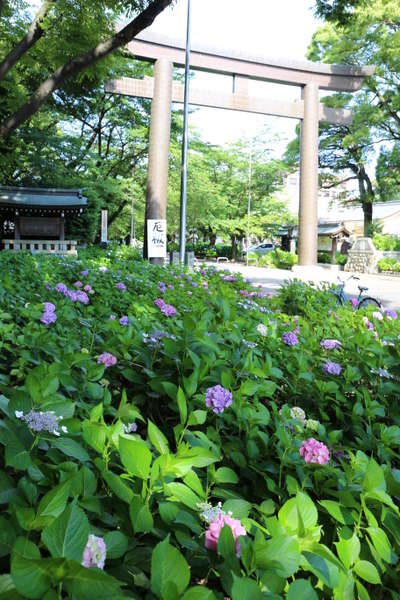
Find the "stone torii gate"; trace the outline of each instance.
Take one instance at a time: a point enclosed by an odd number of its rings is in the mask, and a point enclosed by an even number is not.
[[[318,126],[320,121],[336,124],[349,124],[353,118],[350,110],[330,109],[319,103],[319,90],[354,92],[360,89],[364,78],[374,73],[374,66],[359,67],[343,65],[332,65],[309,62],[286,61],[244,54],[239,51],[221,51],[205,47],[194,47],[190,55],[190,68],[233,76],[232,93],[217,92],[211,89],[198,89],[190,87],[189,104],[301,119],[300,197],[299,210],[299,265],[305,267],[317,265],[318,191]],[[185,46],[173,40],[154,34],[145,33],[138,36],[126,47],[135,58],[154,62],[154,77],[141,80],[124,78],[106,83],[105,92],[152,99],[147,189],[146,196],[145,253],[147,246],[147,219],[166,219],[171,108],[171,102],[183,102],[183,85],[172,81],[173,66],[185,66]],[[297,86],[301,87],[301,100],[293,102],[269,100],[260,96],[248,95],[248,82],[253,79]]]

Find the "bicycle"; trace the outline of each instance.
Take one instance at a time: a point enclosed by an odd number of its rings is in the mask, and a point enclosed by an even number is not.
[[[371,306],[381,309],[382,307],[381,301],[371,296],[363,296],[363,293],[367,291],[368,287],[358,285],[359,293],[357,300],[357,310]],[[332,292],[337,298],[337,304],[343,305],[350,301],[350,296],[344,292],[344,288],[347,282],[352,279],[359,280],[360,278],[356,276],[352,275],[345,281],[341,280],[338,276],[339,283]]]

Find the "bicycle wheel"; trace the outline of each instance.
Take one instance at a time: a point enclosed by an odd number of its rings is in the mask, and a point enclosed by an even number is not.
[[[381,308],[381,303],[377,300],[372,297],[365,297],[360,300],[360,301],[357,308],[358,310],[364,308],[368,308],[366,307],[371,306],[375,308]]]

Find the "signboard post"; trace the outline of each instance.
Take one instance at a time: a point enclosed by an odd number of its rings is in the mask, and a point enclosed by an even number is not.
[[[108,211],[106,210],[102,210],[101,213],[101,244],[103,247],[107,245],[108,227],[108,220],[107,215],[108,217]]]
[[[166,256],[167,243],[166,228],[166,219],[147,219],[147,232],[148,254],[148,258],[165,258]]]

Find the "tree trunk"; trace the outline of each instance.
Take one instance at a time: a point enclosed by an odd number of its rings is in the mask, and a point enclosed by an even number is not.
[[[231,235],[230,237],[231,241],[232,253],[232,259],[235,263],[237,259],[237,239],[236,235]]]
[[[372,201],[366,201],[362,203],[362,207],[364,216],[364,236],[369,236],[370,231],[370,227],[372,223],[373,217],[373,205]]]
[[[59,68],[46,80],[40,85],[28,101],[0,125],[0,137],[6,137],[20,125],[35,114],[52,93],[68,80],[114,51],[130,42],[137,34],[151,25],[155,18],[174,0],[154,0],[151,4],[126,26],[113,36],[98,44],[95,48],[72,59]]]
[[[0,16],[1,18],[1,14],[5,6],[6,2],[6,0],[0,0]]]
[[[10,70],[27,51],[43,36],[44,31],[41,26],[43,19],[48,12],[52,4],[52,0],[46,0],[43,4],[29,27],[25,36],[17,43],[0,63],[0,80],[1,82]],[[0,15],[1,13],[2,6],[0,2]]]

